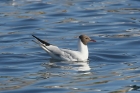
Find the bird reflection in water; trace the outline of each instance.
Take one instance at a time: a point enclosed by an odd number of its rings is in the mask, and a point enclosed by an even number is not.
[[[89,62],[88,61],[84,62],[78,62],[66,61],[68,62],[64,61],[59,61],[59,62],[53,59],[50,59],[50,60],[49,64],[48,62],[43,65],[47,68],[61,68],[61,70],[70,70],[82,72],[90,72],[91,68],[90,69]]]

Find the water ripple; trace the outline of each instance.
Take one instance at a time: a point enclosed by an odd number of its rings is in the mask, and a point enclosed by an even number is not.
[[[139,80],[140,74],[139,62],[140,54],[139,49],[140,37],[140,30],[139,25],[140,21],[139,10],[140,12],[139,4],[139,0],[118,0],[114,1],[110,0],[76,0],[72,1],[68,0],[0,0],[0,29],[0,73],[0,92],[5,93],[16,93],[25,92],[32,93],[30,92],[36,93],[40,92],[45,93],[50,93],[59,92],[64,93],[68,92],[93,93],[101,92],[102,93],[108,92],[109,93],[114,93],[139,92],[140,88]],[[68,48],[77,50],[77,43],[77,39],[80,34],[86,34],[97,41],[96,43],[89,43],[89,62],[72,62],[58,61],[50,59],[50,56],[37,45],[31,41],[35,39],[31,36],[32,34],[36,35],[42,39],[47,41],[54,45],[64,48]]]

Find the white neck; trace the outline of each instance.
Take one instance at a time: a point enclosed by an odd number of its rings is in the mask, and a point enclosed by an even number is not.
[[[82,53],[84,57],[88,58],[88,49],[87,45],[84,45],[79,38],[78,45],[78,51]]]

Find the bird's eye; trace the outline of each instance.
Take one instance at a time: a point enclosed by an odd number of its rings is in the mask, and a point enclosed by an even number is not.
[[[87,37],[86,39],[88,39]]]

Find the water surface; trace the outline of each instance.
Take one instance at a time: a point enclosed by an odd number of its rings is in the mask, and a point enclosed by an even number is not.
[[[139,46],[140,42],[140,1],[138,0],[72,0],[6,0],[1,0],[0,3],[0,58],[0,92],[3,93],[58,93],[139,93],[140,89],[140,50]],[[88,35],[93,39],[97,41],[96,43],[91,43],[88,45],[89,49],[89,62],[74,62],[56,61],[50,60],[50,56],[35,43],[33,42],[34,38],[31,35],[33,34],[49,42],[62,48],[68,48],[76,50],[77,48],[77,38],[80,34],[84,34]]]

